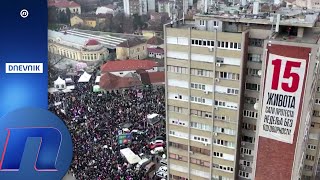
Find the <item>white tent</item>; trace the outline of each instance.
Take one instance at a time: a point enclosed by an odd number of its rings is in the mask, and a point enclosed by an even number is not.
[[[65,89],[66,88],[66,84],[65,80],[64,80],[59,77],[58,78],[58,79],[54,81],[54,88],[59,89]]]
[[[95,82],[95,83],[99,83],[101,78],[101,76],[97,76]]]
[[[78,81],[78,82],[82,83],[80,82],[89,82],[89,81],[91,77],[91,75],[86,72],[84,72],[80,77]]]
[[[147,115],[148,120],[149,119],[152,119],[158,116],[159,114],[154,113],[152,114]]]
[[[65,89],[63,90],[62,91],[62,92],[67,93],[72,92],[72,90],[70,89]]]
[[[138,155],[134,154],[130,148],[124,148],[126,149],[121,149],[120,151],[121,155],[125,157],[129,164],[135,164],[139,162],[140,160],[141,162],[141,158]]]

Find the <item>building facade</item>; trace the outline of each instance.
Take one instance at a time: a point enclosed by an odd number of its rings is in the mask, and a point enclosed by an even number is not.
[[[276,20],[275,14],[282,14],[281,26],[262,15],[258,20],[247,14],[214,13],[210,12],[194,15],[194,24],[175,23],[164,27],[165,31],[166,98],[167,122],[168,164],[170,179],[200,179],[229,180],[238,179],[242,180],[255,179],[263,180],[268,179],[315,179],[319,156],[319,123],[317,119],[320,115],[317,105],[320,98],[318,84],[318,64],[319,33],[315,25],[319,14],[314,12],[306,15],[302,21],[299,13],[294,17],[288,14],[288,9],[279,9],[276,13],[271,15]],[[263,95],[268,93],[265,89],[266,65],[267,57],[271,57],[270,53],[275,54],[282,58],[304,60],[309,63],[305,66],[304,83],[304,92],[309,92],[302,95],[301,105],[292,113],[297,113],[301,116],[294,116],[294,126],[292,126],[286,142],[282,138],[272,139],[273,135],[269,132],[263,133],[266,113],[262,112],[263,103],[268,102]]]
[[[49,30],[48,35],[48,51],[51,53],[59,55],[66,58],[78,61],[95,61],[102,60],[106,59],[109,53],[108,49],[106,48],[96,40],[92,39],[84,38],[72,35],[65,33],[53,31]]]
[[[147,51],[146,41],[138,38],[133,38],[119,44],[116,48],[116,56],[118,60],[135,59],[144,59],[148,56]]]
[[[148,1],[146,0],[123,0],[124,10],[124,12],[126,16],[131,16],[135,14],[142,15],[146,15],[148,12]]]

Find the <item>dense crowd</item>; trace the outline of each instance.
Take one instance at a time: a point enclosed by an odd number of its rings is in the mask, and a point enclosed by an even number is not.
[[[125,158],[120,155],[120,148],[129,147],[136,154],[144,153],[145,154],[151,154],[147,146],[151,139],[158,135],[165,133],[165,124],[160,124],[153,126],[147,125],[147,115],[151,113],[156,113],[165,116],[164,95],[164,87],[134,88],[109,92],[101,94],[92,92],[92,87],[93,83],[81,84],[76,82],[74,91],[67,93],[59,93],[49,94],[50,110],[59,116],[64,120],[70,131],[73,139],[74,147],[74,157],[70,172],[74,175],[77,180],[110,180],[144,180],[151,179],[142,171],[136,171],[134,167],[126,162]],[[147,134],[134,137],[133,142],[127,145],[119,145],[117,139],[118,130],[121,130],[120,123],[130,123],[134,126],[130,129],[139,129]]]

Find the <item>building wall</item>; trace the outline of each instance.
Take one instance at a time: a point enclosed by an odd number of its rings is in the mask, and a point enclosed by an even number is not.
[[[84,19],[84,25],[85,25],[89,27],[95,28],[97,25],[97,21],[95,20],[88,20]]]
[[[106,59],[109,53],[107,49],[105,48],[103,48],[97,51],[81,51],[81,50],[70,47],[56,43],[49,42],[48,45],[48,51],[51,53],[63,56],[64,57],[78,61],[93,61],[102,60]]]
[[[123,0],[124,10],[125,15],[129,16],[130,15],[131,15],[130,9],[130,5],[129,0]]]
[[[70,18],[70,22],[71,26],[78,25],[79,24],[83,24],[83,20],[79,17],[77,16],[72,17]]]
[[[73,7],[69,8],[71,13],[74,14],[81,14],[81,7],[80,6],[78,7]],[[62,12],[66,12],[66,9],[68,8],[58,8],[58,11]]]
[[[116,50],[117,59],[121,60],[132,59],[144,59],[148,56],[146,44],[145,43],[129,48],[117,47]]]
[[[219,32],[215,33],[198,30],[170,28],[165,28],[165,46],[166,78],[166,99],[168,128],[168,144],[169,170],[170,178],[178,177],[182,177],[190,179],[223,179],[236,179],[238,172],[236,172],[237,142],[238,141],[237,134],[239,123],[240,93],[241,86],[240,81],[242,72],[243,56],[242,49],[222,48],[213,49],[215,48],[207,45],[207,41],[235,43],[240,44],[244,42],[242,33],[235,34]],[[194,45],[195,40],[206,40],[206,45]],[[229,73],[228,77],[224,76],[225,73]],[[191,110],[192,116],[188,115]]]

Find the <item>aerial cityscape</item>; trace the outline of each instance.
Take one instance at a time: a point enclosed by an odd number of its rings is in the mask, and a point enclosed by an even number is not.
[[[319,82],[320,28],[320,0],[276,0],[272,1],[220,0],[48,0],[49,25],[48,30],[49,82],[48,86],[49,100],[49,109],[65,121],[72,136],[74,151],[73,162],[65,179],[78,180],[214,180],[315,180],[320,179],[320,167],[319,163],[320,149],[320,86]]]

